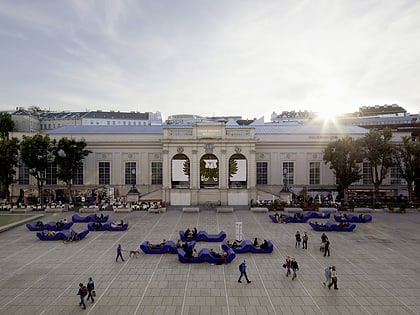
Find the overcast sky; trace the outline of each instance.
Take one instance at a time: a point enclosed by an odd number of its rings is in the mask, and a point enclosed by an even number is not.
[[[33,106],[60,111],[111,110],[148,112],[161,111],[165,119],[170,114],[196,114],[205,116],[240,115],[245,118],[268,117],[273,111],[296,110],[354,112],[361,106],[399,104],[411,113],[420,113],[420,1],[414,0],[282,1],[182,0],[143,1],[137,0],[81,1],[28,1],[1,0],[0,5],[0,110],[13,109],[17,106]]]

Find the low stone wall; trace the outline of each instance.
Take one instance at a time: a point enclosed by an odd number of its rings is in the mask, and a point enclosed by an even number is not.
[[[114,211],[116,213],[127,213],[132,211],[132,208],[130,207],[122,207],[120,208],[114,208],[113,212]]]
[[[325,213],[326,212],[337,212],[337,208],[331,207],[322,207],[321,209],[320,207],[318,211],[321,212]]]
[[[352,212],[359,213],[369,213],[373,211],[371,208],[368,208],[364,207],[362,208],[354,208],[354,211]]]
[[[159,213],[166,212],[166,208],[162,207],[163,208],[149,208],[147,211],[150,213]]]
[[[188,213],[198,213],[200,211],[199,208],[200,207],[186,207],[182,208],[182,211]]]
[[[96,207],[86,207],[86,208],[84,207],[80,208],[79,211],[81,213],[94,213],[99,211],[99,208],[95,206]]]
[[[303,209],[301,208],[297,208],[287,207],[287,208],[285,207],[283,211],[286,212],[295,213],[299,212],[303,212]]]
[[[268,208],[264,207],[251,207],[251,212],[260,213],[267,213],[269,211]]]
[[[218,214],[219,213],[233,213],[234,211],[235,210],[231,207],[218,207],[216,209]]]
[[[16,208],[14,207],[10,209],[10,212],[13,213],[25,213],[32,212],[32,207],[20,208]]]

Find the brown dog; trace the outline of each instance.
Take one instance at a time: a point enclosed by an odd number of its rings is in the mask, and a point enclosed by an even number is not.
[[[130,257],[135,256],[137,258],[140,253],[140,251],[138,250],[131,250],[129,255]]]

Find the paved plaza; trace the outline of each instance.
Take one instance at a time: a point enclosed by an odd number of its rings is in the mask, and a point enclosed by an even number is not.
[[[411,209],[405,214],[393,214],[373,211],[372,223],[358,224],[355,231],[349,233],[327,232],[331,245],[331,257],[324,257],[319,249],[321,233],[313,231],[308,224],[274,224],[265,213],[255,213],[245,210],[238,210],[233,213],[218,213],[209,210],[196,213],[184,213],[179,210],[169,210],[165,213],[157,214],[144,212],[118,213],[108,212],[112,221],[124,220],[129,222],[129,229],[124,232],[90,232],[84,240],[65,244],[60,241],[41,241],[23,225],[0,233],[0,314],[188,314],[192,315],[281,314],[420,314],[420,212]],[[125,262],[115,262],[117,245],[121,244],[124,250],[136,250],[145,239],[157,244],[164,239],[176,241],[179,237],[178,231],[194,227],[212,234],[224,229],[230,240],[235,240],[235,222],[242,222],[244,239],[260,238],[273,240],[275,246],[272,254],[237,254],[235,260],[228,265],[194,264],[181,264],[176,254],[148,255],[141,252],[138,258],[130,257],[128,252],[123,252]],[[86,283],[89,277],[93,277],[97,294],[95,303],[87,302],[87,310],[79,308],[78,286],[80,282]],[[322,286],[324,268],[333,265],[337,266],[339,291]],[[297,259],[300,269],[296,280],[286,277],[282,265],[287,255]],[[308,249],[295,248],[295,231],[307,232],[309,236]],[[243,259],[247,259],[249,283],[238,283],[239,272],[238,266]],[[56,214],[47,214],[41,219],[45,222],[66,218],[70,221],[74,211]],[[220,243],[200,243],[195,247],[219,249]],[[75,223],[75,230],[81,231],[87,228],[87,223]]]

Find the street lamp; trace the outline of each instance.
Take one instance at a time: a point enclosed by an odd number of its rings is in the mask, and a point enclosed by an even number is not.
[[[130,190],[131,193],[138,193],[138,192],[135,186],[136,184],[136,169],[134,168],[131,169],[132,179],[132,186]]]
[[[287,176],[288,172],[287,168],[284,168],[283,171],[283,183],[284,185],[281,191],[282,192],[289,192],[289,188],[287,186]]]

